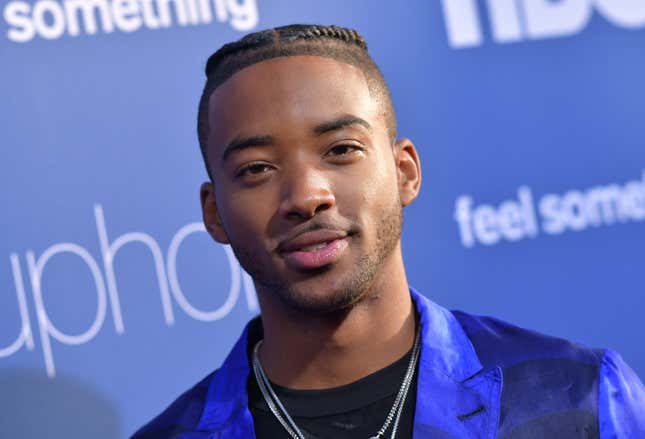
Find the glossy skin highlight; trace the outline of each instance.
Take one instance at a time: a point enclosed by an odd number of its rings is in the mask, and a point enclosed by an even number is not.
[[[353,381],[396,360],[410,348],[414,334],[414,320],[400,249],[402,208],[416,198],[420,184],[420,166],[416,151],[409,139],[391,140],[382,104],[370,94],[364,74],[354,66],[328,58],[312,56],[294,56],[263,61],[239,71],[217,89],[210,98],[207,156],[215,182],[202,184],[201,197],[205,227],[217,242],[230,243],[241,264],[253,277],[260,302],[265,333],[261,356],[269,377],[277,383],[296,388],[325,388]],[[287,369],[279,359],[287,350],[294,355]]]

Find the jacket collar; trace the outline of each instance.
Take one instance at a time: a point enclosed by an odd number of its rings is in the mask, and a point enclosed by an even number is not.
[[[421,335],[422,345],[417,386],[417,401],[414,423],[414,438],[436,437],[485,438],[496,436],[499,413],[499,400],[501,392],[501,371],[497,368],[485,372],[470,340],[457,320],[451,312],[424,297],[412,288],[411,294],[420,318]]]
[[[479,360],[472,344],[460,324],[450,311],[436,304],[420,294],[415,289],[411,288],[411,295],[416,307],[420,322],[422,347],[421,354],[421,362],[427,367],[431,367],[458,382],[463,381],[472,376],[482,369],[482,365]]]
[[[421,328],[421,351],[417,391],[417,403],[414,432],[415,437],[426,437],[435,433],[446,433],[461,437],[490,437],[486,432],[496,430],[499,413],[499,398],[501,390],[501,370],[495,369],[484,372],[473,346],[463,329],[452,313],[429,300],[412,288],[410,292],[418,314]],[[248,356],[249,325],[247,325],[240,338],[212,380],[198,428],[202,432],[215,433],[210,437],[243,438],[254,438],[253,420],[248,408],[247,379],[250,372]]]

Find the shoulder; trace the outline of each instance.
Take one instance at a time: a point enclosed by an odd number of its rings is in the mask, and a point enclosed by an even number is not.
[[[574,342],[561,338],[550,336],[514,325],[492,317],[476,316],[460,311],[452,311],[469,338],[483,366],[509,368],[522,363],[544,361],[550,363],[554,361],[558,362],[589,366],[597,370],[601,363],[604,351],[590,348]]]
[[[474,316],[460,311],[452,311],[468,336],[484,368],[501,368],[503,379],[501,402],[500,431],[511,437],[529,432],[542,432],[546,438],[549,431],[568,431],[573,438],[578,431],[585,431],[591,437],[637,437],[645,431],[643,424],[645,417],[645,392],[639,379],[616,352],[605,349],[593,349],[565,339],[550,336],[516,326],[491,317]]]
[[[499,425],[500,437],[553,437],[553,432],[559,432],[562,437],[577,437],[582,430],[590,437],[598,437],[598,387],[603,351],[592,349],[564,339],[545,335],[513,325],[494,318],[474,316],[461,312],[453,312],[467,334],[484,368],[500,368],[502,372],[502,387]]]
[[[249,350],[256,340],[261,339],[262,332],[260,317],[251,320],[247,325],[221,366],[175,400],[168,408],[133,435],[131,439],[146,439],[150,438],[161,439],[193,439],[205,437],[214,437],[207,430],[213,426],[225,426],[241,412],[240,408],[247,403],[246,383],[249,370]]]
[[[164,411],[140,429],[132,436],[132,439],[144,439],[153,438],[157,439],[166,438],[174,438],[183,432],[194,430],[201,418],[210,384],[217,372],[218,371],[214,371],[194,386],[185,392],[165,409]]]

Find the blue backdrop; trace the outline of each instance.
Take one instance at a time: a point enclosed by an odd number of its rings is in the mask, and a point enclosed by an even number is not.
[[[413,139],[422,157],[424,180],[421,197],[405,213],[403,248],[410,282],[443,306],[496,316],[520,325],[594,346],[616,348],[641,377],[645,376],[645,345],[643,339],[645,218],[645,6],[644,0],[419,0],[411,1],[163,0],[2,0],[0,23],[0,94],[2,98],[0,187],[0,437],[122,438],[164,408],[174,397],[219,365],[248,319],[258,311],[252,286],[227,248],[214,244],[201,227],[197,187],[205,179],[196,136],[196,116],[205,60],[217,47],[250,31],[295,22],[337,24],[360,29],[390,84],[402,134]]]

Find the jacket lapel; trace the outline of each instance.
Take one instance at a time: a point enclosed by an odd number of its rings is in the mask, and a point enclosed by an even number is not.
[[[411,292],[420,318],[422,346],[419,369],[414,431],[414,438],[438,437],[481,438],[495,438],[498,423],[502,380],[501,370],[497,368],[484,371],[470,341],[459,323],[451,312],[435,304],[412,289]]]
[[[203,413],[198,426],[198,431],[211,433],[207,437],[215,439],[224,438],[230,439],[239,438],[255,438],[252,416],[248,407],[248,399],[246,383],[250,371],[247,353],[248,336],[250,323],[249,323],[221,367],[216,373],[209,388]]]

